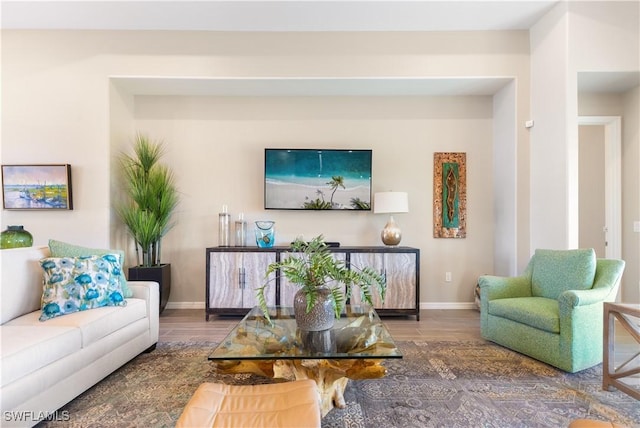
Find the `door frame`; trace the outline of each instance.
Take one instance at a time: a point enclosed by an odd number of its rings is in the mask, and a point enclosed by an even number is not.
[[[605,154],[604,158],[605,164],[605,219],[606,235],[605,258],[621,259],[621,116],[578,116],[578,125],[600,125],[604,126],[605,141]]]

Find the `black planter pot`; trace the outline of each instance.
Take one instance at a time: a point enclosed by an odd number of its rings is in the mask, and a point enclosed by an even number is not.
[[[161,264],[163,265],[148,267],[144,267],[138,266],[129,268],[128,273],[128,280],[134,281],[138,280],[145,281],[154,281],[160,283],[159,292],[160,298],[159,311],[160,315],[164,310],[167,304],[169,298],[171,287],[171,264]]]

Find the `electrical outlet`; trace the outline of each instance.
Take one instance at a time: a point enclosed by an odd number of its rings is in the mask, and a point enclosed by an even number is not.
[[[446,272],[445,275],[445,281],[447,282],[451,282],[452,280],[452,273],[450,272]]]
[[[633,231],[636,232],[640,232],[640,221],[634,221],[633,224]]]

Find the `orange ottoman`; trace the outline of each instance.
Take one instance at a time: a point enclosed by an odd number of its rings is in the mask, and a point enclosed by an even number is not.
[[[624,426],[616,423],[596,420],[584,419],[578,419],[573,421],[569,424],[568,428],[625,428]]]
[[[176,424],[177,428],[227,427],[257,428],[262,427],[321,427],[320,399],[316,383],[312,380],[297,380],[289,382],[259,385],[230,385],[214,383],[205,383],[199,386],[187,404]]]

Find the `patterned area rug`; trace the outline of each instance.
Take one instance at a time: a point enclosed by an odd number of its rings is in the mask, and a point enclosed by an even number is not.
[[[568,374],[499,346],[482,341],[456,342],[399,342],[404,358],[385,362],[389,375],[381,379],[350,382],[345,393],[347,408],[332,410],[323,420],[323,427],[331,428],[450,427],[566,427],[573,419],[584,418],[614,421],[630,427],[640,427],[640,402],[618,391],[608,392],[601,389],[602,366],[598,366],[575,374]],[[63,408],[69,412],[70,421],[44,422],[37,427],[172,427],[195,389],[202,382],[220,382],[237,384],[268,383],[272,380],[252,375],[219,375],[206,359],[212,344],[160,343],[154,352],[141,355]]]

